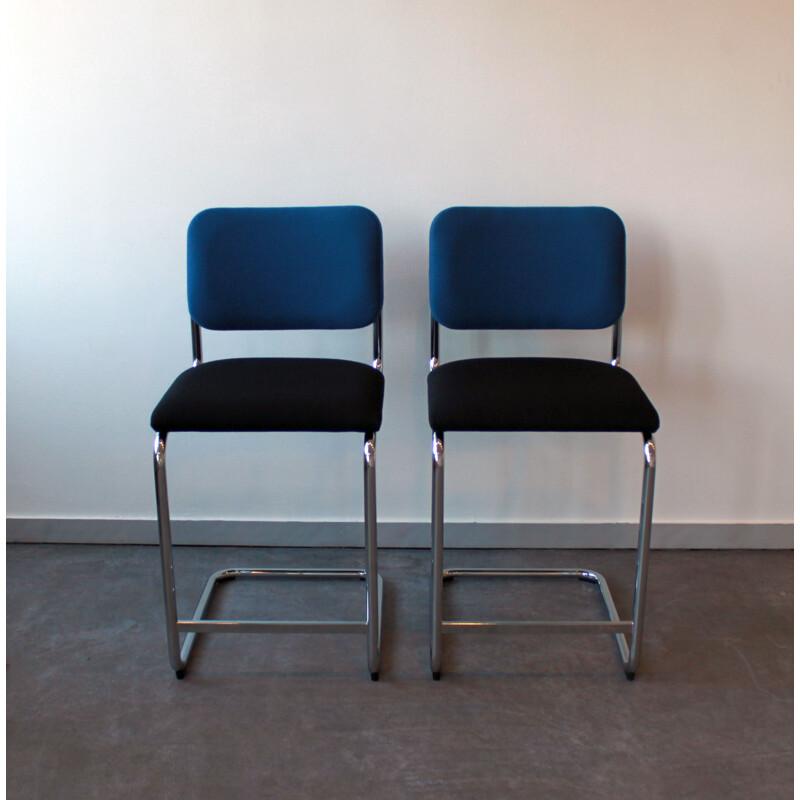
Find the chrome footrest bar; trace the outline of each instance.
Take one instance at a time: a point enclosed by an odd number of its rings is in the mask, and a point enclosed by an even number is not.
[[[606,580],[602,574],[593,570],[578,568],[450,568],[442,571],[443,580],[465,577],[487,578],[576,578],[597,584],[609,615],[609,621],[570,621],[562,620],[540,621],[504,621],[442,620],[442,631],[454,633],[617,633],[617,640],[624,662],[628,661],[628,647],[624,634],[632,634],[634,621],[620,619]]]
[[[255,620],[218,620],[194,620],[190,621],[178,620],[177,625],[178,631],[188,631],[198,633],[339,633],[362,634],[366,632],[367,628],[366,622],[350,621],[277,621]]]
[[[366,579],[366,570],[357,569],[283,568],[228,568],[217,571],[209,577],[207,585],[216,582],[235,579],[314,578],[330,579],[343,578],[353,578]]]
[[[498,577],[503,578],[514,577],[567,578],[572,577],[595,582],[605,581],[602,575],[593,570],[574,568],[555,569],[541,568],[453,568],[444,570],[442,574],[444,579],[460,577],[478,577],[485,578]]]
[[[443,632],[462,633],[580,633],[631,633],[633,628],[632,621],[506,621],[453,621],[443,620],[442,625]]]
[[[235,579],[263,580],[276,579],[350,579],[367,580],[367,570],[355,569],[254,568],[226,568],[218,571],[209,576],[191,620],[178,620],[176,624],[177,631],[187,633],[181,648],[181,659],[185,664],[189,659],[197,633],[333,633],[364,634],[368,629],[367,620],[318,620],[300,621],[278,620],[212,620],[203,618],[217,584]],[[378,623],[379,639],[382,621],[383,579],[379,573],[377,577],[378,595]]]

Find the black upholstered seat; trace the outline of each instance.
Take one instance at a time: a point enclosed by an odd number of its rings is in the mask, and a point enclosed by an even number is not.
[[[383,374],[365,364],[342,360],[306,358],[242,358],[213,361],[186,370],[175,380],[153,412],[151,422],[152,428],[163,433],[178,431],[302,431],[337,432],[349,431],[373,434],[381,425],[384,382]]]
[[[659,428],[659,418],[655,409],[633,376],[622,368],[595,361],[561,358],[480,358],[443,363],[428,375],[429,422],[433,431],[604,431],[653,433]]]

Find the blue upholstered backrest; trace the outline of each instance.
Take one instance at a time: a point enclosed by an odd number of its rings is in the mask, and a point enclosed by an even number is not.
[[[430,300],[433,317],[446,327],[458,329],[591,329],[611,326],[623,313],[625,298],[625,231],[621,219],[609,209],[596,207],[458,207],[442,211],[433,221],[430,234]]]
[[[379,220],[370,210],[355,206],[272,208],[219,208],[202,211],[192,220],[188,232],[188,297],[190,316],[202,327],[219,330],[336,329],[365,327],[376,320],[383,303],[382,254],[382,234]]]

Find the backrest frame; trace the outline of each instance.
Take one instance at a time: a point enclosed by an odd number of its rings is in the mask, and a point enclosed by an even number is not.
[[[432,371],[440,365],[440,325],[431,314],[430,350],[429,371]],[[613,324],[612,335],[612,349],[610,362],[611,366],[617,367],[621,367],[622,329],[622,319],[621,317]]]
[[[373,358],[371,366],[382,373],[383,363],[382,357],[383,353],[382,311],[373,324]],[[203,363],[202,346],[202,336],[201,327],[191,318],[192,363],[191,366],[196,367]]]

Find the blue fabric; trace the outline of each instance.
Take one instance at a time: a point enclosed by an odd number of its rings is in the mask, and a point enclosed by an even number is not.
[[[433,317],[446,327],[458,329],[594,329],[610,326],[622,315],[625,299],[625,231],[621,219],[610,209],[593,207],[456,207],[442,211],[432,222],[430,234],[430,300]]]
[[[355,206],[295,208],[219,208],[202,211],[192,220],[188,232],[188,297],[190,316],[202,327],[219,330],[332,329],[363,327],[375,322],[383,303],[382,234],[379,220],[370,210]]]

